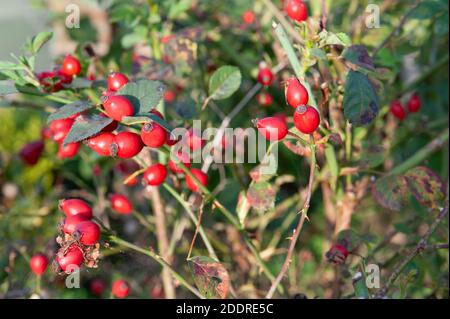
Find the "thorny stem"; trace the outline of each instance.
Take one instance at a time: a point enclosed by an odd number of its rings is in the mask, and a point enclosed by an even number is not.
[[[126,248],[130,249],[148,256],[155,260],[157,262],[165,269],[172,274],[172,275],[179,283],[190,291],[196,296],[201,299],[204,299],[204,297],[196,288],[191,285],[176,271],[172,268],[170,264],[166,262],[163,258],[152,251],[142,248],[124,240],[113,235],[112,234],[109,238],[110,241],[115,243]]]
[[[435,220],[426,233],[422,237],[417,244],[412,250],[395,268],[391,274],[386,282],[385,286],[376,294],[376,297],[380,298],[384,297],[399,276],[407,265],[419,254],[427,248],[429,239],[443,220],[444,220],[448,213],[449,207],[448,188],[447,184],[447,194],[445,202],[445,206],[440,212]]]
[[[285,260],[279,273],[276,278],[273,282],[268,292],[265,297],[269,299],[274,295],[275,289],[280,283],[289,267],[295,247],[297,241],[304,224],[305,220],[308,218],[307,215],[310,206],[310,202],[312,194],[314,181],[314,177],[316,165],[315,146],[314,139],[313,135],[310,135],[310,145],[311,153],[310,172],[307,193],[306,199],[302,209],[300,212],[301,216],[297,226],[291,238],[287,254]]]
[[[204,209],[203,204],[203,202],[199,210],[199,215],[197,219],[198,220],[197,222],[195,231],[189,248],[188,255],[186,259],[188,260],[190,259],[193,248],[198,234],[199,233],[199,229],[201,225],[201,222],[203,214]]]
[[[420,1],[416,0],[416,1],[413,6],[408,10],[402,18],[397,26],[382,42],[377,48],[373,51],[372,56],[374,58],[384,46],[388,44],[391,39],[398,33],[407,21],[407,18],[408,20],[410,14],[415,10],[420,3]]]

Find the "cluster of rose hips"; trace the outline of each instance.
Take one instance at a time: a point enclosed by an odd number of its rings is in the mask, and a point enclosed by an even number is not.
[[[37,276],[42,276],[45,272],[49,265],[48,259],[45,254],[41,253],[37,253],[31,257],[29,264],[31,271]],[[126,280],[122,279],[118,279],[113,282],[111,291],[114,296],[118,298],[125,298],[129,295],[130,291],[130,286]],[[58,262],[62,262],[65,268],[67,268],[69,262],[78,265],[78,263],[81,259],[82,255],[78,253],[76,249],[74,249],[67,252],[65,257],[60,258]],[[99,297],[103,295],[106,286],[103,280],[99,278],[91,280],[89,287],[92,294]]]
[[[420,111],[422,103],[420,97],[415,93],[413,94],[412,94],[406,105],[407,111],[406,111],[404,107],[399,100],[394,100],[390,105],[390,111],[394,117],[402,121],[407,117],[408,113],[416,113]]]
[[[99,225],[92,220],[93,215],[91,205],[80,199],[67,199],[60,201],[59,208],[64,212],[65,216],[60,228],[61,234],[56,240],[61,247],[56,256],[54,265],[57,271],[69,273],[75,270],[70,267],[80,267],[83,263],[88,267],[92,268],[97,266],[97,262],[99,255],[99,241],[101,232]]]
[[[64,84],[70,84],[75,76],[79,75],[81,71],[81,65],[79,60],[71,55],[66,55],[62,63],[61,67],[55,70],[51,71],[45,71],[37,74],[37,77],[41,85],[45,91],[50,92],[55,92],[59,91],[64,88]]]
[[[295,127],[303,134],[311,134],[315,132],[320,123],[320,116],[317,110],[313,107],[308,105],[309,97],[308,91],[300,82],[297,78],[293,77],[285,81],[285,95],[286,101],[291,107],[295,108],[293,119]],[[269,141],[278,141],[283,139],[288,133],[288,127],[285,119],[278,115],[279,116],[268,117],[261,119],[255,121],[255,124],[261,134]],[[260,67],[257,79],[262,85],[267,86],[272,83],[274,76],[271,70],[266,66]]]

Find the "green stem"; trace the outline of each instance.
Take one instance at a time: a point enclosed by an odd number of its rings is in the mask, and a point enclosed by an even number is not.
[[[166,183],[164,183],[163,186],[183,207],[185,209],[194,225],[194,227],[197,223],[197,219],[194,213],[190,208],[188,203],[176,192],[176,190]],[[216,253],[215,253],[214,249],[209,240],[202,226],[200,224],[199,231],[200,235],[211,257],[217,260],[219,260]]]
[[[201,299],[205,299],[203,295],[194,287],[191,285],[175,270],[160,256],[153,252],[154,251],[144,249],[131,243],[124,240],[113,235],[112,234],[109,238],[110,241],[127,248],[148,256],[157,262],[163,267],[167,269],[180,284],[190,291],[196,296]]]
[[[412,156],[402,163],[392,169],[390,173],[393,174],[401,174],[413,167],[419,164],[431,154],[442,147],[449,139],[449,130],[448,127],[445,131],[440,134],[433,140],[418,151]]]
[[[274,22],[273,27],[276,34],[283,48],[287,55],[289,61],[298,79],[307,90],[309,95],[309,100],[308,104],[316,108],[317,108],[317,103],[313,94],[310,86],[308,82],[304,80],[305,73],[302,67],[291,43],[289,40],[287,35],[281,24]]]

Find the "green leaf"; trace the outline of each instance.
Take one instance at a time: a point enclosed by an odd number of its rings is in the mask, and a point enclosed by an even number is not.
[[[322,30],[319,34],[319,41],[320,47],[331,45],[334,45],[349,46],[351,43],[349,36],[344,33],[338,33],[336,34],[332,32],[330,32],[326,30]]]
[[[378,179],[374,184],[372,188],[372,194],[377,202],[382,206],[388,209],[395,211],[400,211],[407,195],[407,189],[406,185],[405,180],[402,176],[394,175],[388,175]]]
[[[220,100],[225,99],[232,95],[235,91],[239,89],[241,82],[242,77],[239,68],[232,66],[223,66],[216,70],[210,79],[209,86],[209,97],[214,100]]]
[[[204,256],[196,256],[198,257],[193,257],[188,260],[189,267],[193,275],[195,283],[202,295],[209,299],[215,298],[224,299],[227,297],[230,287],[230,278],[228,273],[224,266],[219,262],[211,258]]]
[[[346,61],[351,63],[357,66],[371,71],[375,71],[374,63],[368,52],[366,47],[363,45],[352,45],[344,50],[341,55],[341,57],[345,59]]]
[[[346,81],[345,92],[343,106],[344,104],[344,116],[351,123],[356,126],[361,126],[366,125],[372,122],[378,114],[380,101],[375,89],[369,79],[366,75],[356,71],[350,70],[348,73]]]
[[[445,197],[445,193],[444,184],[442,180],[435,172],[428,168],[423,166],[418,166],[406,172],[404,176],[406,180],[408,188],[420,204],[428,208],[438,210],[442,208]]]
[[[7,61],[0,61],[0,70],[22,70],[23,68],[23,66]]]
[[[98,115],[94,115],[90,117],[84,116],[80,117],[76,120],[64,141],[64,146],[70,143],[82,141],[97,134],[99,132],[113,121],[111,118],[105,117]]]
[[[168,15],[169,19],[172,20],[182,13],[186,11],[190,8],[192,1],[193,0],[178,0],[180,1],[173,2],[170,7]]]
[[[78,101],[65,105],[61,107],[50,115],[47,120],[47,123],[51,123],[49,122],[60,119],[64,119],[69,117],[77,113],[84,111],[93,107],[90,102],[86,101]]]
[[[52,32],[47,32],[43,31],[45,32],[41,32],[32,38],[31,43],[31,51],[30,53],[36,54],[42,47],[45,44],[52,38],[53,34]]]
[[[154,114],[150,113],[148,114],[138,114],[134,116],[125,117],[122,119],[122,123],[128,125],[141,124],[151,122],[153,121],[160,125],[169,132],[171,132],[172,128],[167,122],[156,115]]]
[[[247,196],[248,204],[253,208],[258,211],[263,212],[273,209],[275,205],[276,193],[274,188],[271,183],[263,181],[263,182],[252,183],[249,188],[247,192]]]
[[[118,95],[122,95],[128,98],[133,105],[135,109],[136,113],[145,113],[149,112],[152,108],[156,107],[161,100],[167,87],[162,82],[158,81],[154,81],[142,79],[135,82],[130,82],[120,89],[117,93]]]

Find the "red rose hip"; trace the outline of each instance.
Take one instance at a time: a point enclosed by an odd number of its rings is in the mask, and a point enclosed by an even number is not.
[[[69,272],[73,271],[73,267],[78,267],[84,262],[84,258],[83,253],[79,247],[77,245],[73,244],[66,250],[65,251],[62,247],[59,251],[55,259],[61,270],[65,272]]]
[[[66,216],[72,216],[81,215],[89,219],[93,217],[91,206],[83,200],[73,198],[75,199],[67,199],[60,201],[59,208],[64,212]]]
[[[125,298],[129,295],[130,289],[128,282],[122,279],[119,279],[115,281],[112,286],[112,293],[115,297],[120,298]]]
[[[266,138],[266,140],[273,141],[278,141],[284,138],[288,134],[288,129],[286,123],[280,119],[276,117],[268,117],[256,121],[256,126],[260,134]]]
[[[41,155],[44,149],[44,142],[40,140],[38,141],[30,142],[23,147],[19,153],[20,158],[24,161],[24,163],[30,166],[34,165],[38,162]]]
[[[113,92],[117,91],[122,87],[128,83],[129,81],[128,77],[121,73],[117,72],[112,72],[108,77],[108,90]]]
[[[304,105],[308,103],[309,97],[308,92],[306,89],[300,82],[297,78],[291,78],[286,81],[285,92],[286,101],[291,107],[296,108],[301,105]]]
[[[407,104],[408,111],[411,113],[415,113],[421,110],[421,101],[420,97],[416,94],[413,94],[409,100]]]
[[[167,170],[165,166],[159,163],[155,164],[154,164],[148,168],[147,169],[144,174],[144,179],[147,183],[149,185],[153,186],[157,186],[161,185],[164,181],[167,175]]]
[[[43,274],[46,270],[48,265],[48,261],[46,256],[42,253],[38,253],[31,257],[29,264],[31,270],[34,274],[39,276]]]
[[[77,225],[82,222],[89,220],[85,215],[76,215],[72,216],[67,216],[64,221],[63,228],[63,232],[68,234],[72,234],[76,229]]]
[[[165,144],[167,137],[167,131],[161,126],[155,122],[151,122],[153,123],[148,123],[144,124],[141,130],[141,136],[143,143],[147,146],[154,148],[158,148]]]
[[[86,221],[80,222],[75,228],[75,232],[77,232],[79,236],[79,240],[82,244],[87,245],[93,245],[98,242],[98,241],[100,237],[100,227],[95,222],[88,220]]]
[[[191,171],[192,175],[196,177],[200,183],[202,185],[206,187],[208,184],[208,177],[204,172],[199,169],[191,169]],[[186,186],[193,192],[198,192],[200,189],[196,182],[191,176],[187,175],[186,176]]]
[[[113,133],[107,132],[103,133],[101,133],[89,139],[86,144],[89,147],[95,152],[100,155],[105,156],[110,156],[111,154],[111,147],[114,142],[115,144],[115,137],[116,137]]]
[[[67,55],[63,60],[61,72],[65,75],[70,76],[72,76],[80,74],[81,70],[81,65],[79,60],[71,55]]]
[[[119,95],[109,96],[103,103],[103,106],[105,110],[107,115],[111,118],[117,121],[121,121],[123,117],[130,116],[134,115],[134,108],[132,104],[126,97]]]
[[[257,81],[263,85],[265,86],[269,86],[272,83],[274,75],[270,69],[266,67],[262,67],[261,69],[260,67],[257,77]]]
[[[308,17],[308,13],[306,5],[300,0],[286,0],[285,5],[285,10],[288,16],[292,19],[299,22],[305,21]]]
[[[110,199],[111,207],[113,210],[121,214],[128,215],[126,214],[131,214],[133,210],[133,207],[131,203],[127,197],[123,195],[119,194],[113,194]]]
[[[395,117],[401,121],[403,121],[406,117],[406,113],[400,101],[396,100],[392,102],[390,106],[390,111],[393,115]]]
[[[72,158],[77,155],[79,150],[80,144],[79,142],[75,142],[73,143],[69,143],[65,145],[62,143],[59,144],[58,153],[59,154],[57,154],[59,158],[64,159]]]
[[[306,134],[310,134],[314,132],[318,127],[320,123],[320,115],[316,109],[308,105],[301,105],[296,109],[293,117],[295,126],[301,133]]]
[[[132,132],[121,132],[116,135],[115,139],[115,143],[117,147],[117,154],[112,154],[122,158],[129,158],[133,157],[139,153],[143,149],[143,144],[140,135]]]

